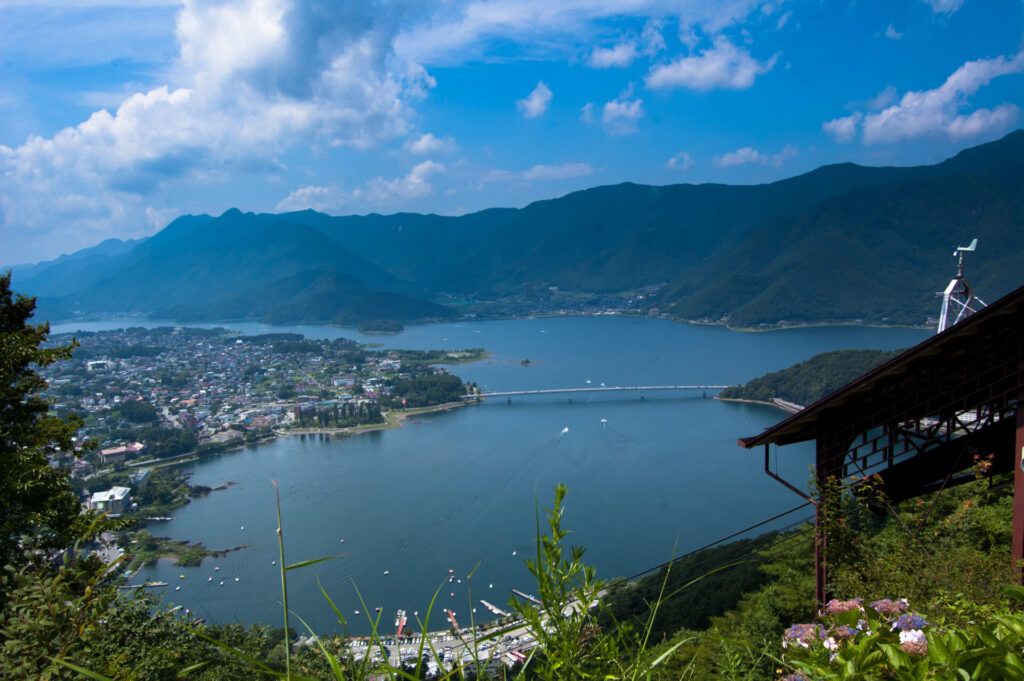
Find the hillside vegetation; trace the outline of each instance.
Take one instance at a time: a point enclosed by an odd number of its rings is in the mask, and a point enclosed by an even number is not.
[[[725,399],[741,399],[768,402],[775,398],[806,406],[814,403],[854,380],[879,365],[897,356],[902,350],[887,351],[879,350],[840,350],[821,353],[788,368],[754,379],[743,385],[731,387],[721,391],[717,397]]]

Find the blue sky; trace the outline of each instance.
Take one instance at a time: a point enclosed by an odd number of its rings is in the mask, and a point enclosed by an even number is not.
[[[0,263],[35,262],[93,245],[104,239],[150,236],[183,212],[219,214],[231,206],[264,213],[311,208],[333,214],[412,211],[459,214],[493,206],[518,206],[591,186],[629,181],[654,184],[768,182],[841,161],[887,166],[932,163],[1021,126],[1024,103],[1024,2],[1020,0],[717,0],[479,0],[471,1],[277,0],[0,0]]]

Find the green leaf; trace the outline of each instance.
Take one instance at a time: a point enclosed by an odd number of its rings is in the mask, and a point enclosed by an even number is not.
[[[283,568],[285,571],[289,571],[305,567],[335,559],[340,557],[345,554],[337,554],[339,555],[325,557],[294,563]]]

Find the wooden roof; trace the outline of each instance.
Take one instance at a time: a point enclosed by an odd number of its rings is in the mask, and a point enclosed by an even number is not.
[[[1024,387],[1024,290],[1023,286],[940,334],[936,334],[758,435],[738,439],[739,445],[748,449],[767,444],[783,445],[817,439],[838,423],[869,429],[902,419],[922,418],[951,410],[966,410],[1001,400],[1017,400]]]

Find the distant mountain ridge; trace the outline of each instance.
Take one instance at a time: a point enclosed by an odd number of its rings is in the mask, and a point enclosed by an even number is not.
[[[450,318],[457,312],[439,303],[455,297],[464,300],[514,299],[524,306],[544,299],[550,288],[599,295],[652,286],[661,290],[646,303],[678,318],[728,322],[735,326],[858,321],[920,324],[935,313],[934,295],[954,272],[949,254],[956,245],[979,237],[979,250],[969,261],[968,276],[981,296],[993,300],[1024,281],[1024,131],[1016,131],[997,141],[974,147],[933,166],[871,168],[847,163],[821,167],[808,173],[765,185],[620,185],[596,187],[518,208],[496,208],[456,217],[407,213],[334,217],[311,211],[257,215],[233,209],[220,216],[181,216],[151,238],[111,254],[79,252],[37,270],[17,268],[15,288],[40,297],[41,311],[53,315],[127,313],[163,318],[210,321],[253,319],[281,322],[330,322],[352,324],[379,317],[409,321]]]

